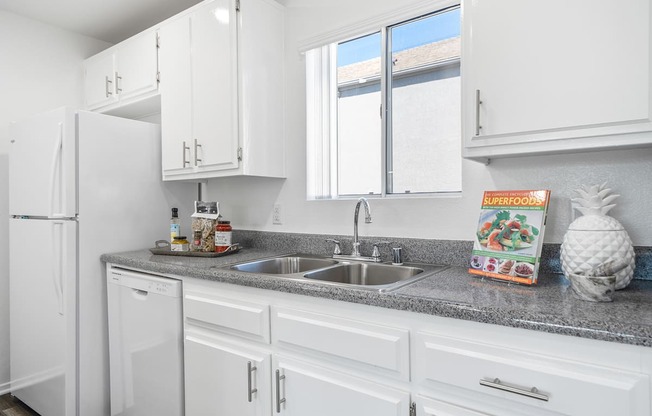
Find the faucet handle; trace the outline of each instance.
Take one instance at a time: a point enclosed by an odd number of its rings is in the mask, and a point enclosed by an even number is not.
[[[388,245],[392,243],[388,241],[379,241],[373,243],[373,249],[371,257],[373,258],[375,262],[381,262],[381,257],[379,247],[381,245]]]
[[[340,241],[335,239],[326,239],[327,242],[331,242],[335,244],[334,250],[333,253],[335,255],[340,255],[342,254],[341,250]]]

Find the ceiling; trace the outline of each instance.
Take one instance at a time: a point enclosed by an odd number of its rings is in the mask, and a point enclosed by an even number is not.
[[[0,9],[65,29],[70,31],[114,44],[119,42],[156,24],[201,1],[199,0],[46,0],[0,0]]]

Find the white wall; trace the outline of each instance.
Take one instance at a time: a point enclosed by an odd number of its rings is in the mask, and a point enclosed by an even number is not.
[[[75,34],[0,10],[0,389],[9,378],[8,357],[9,351],[8,320],[8,190],[7,186],[8,168],[8,127],[9,123],[39,112],[65,105],[82,107],[82,60],[110,46],[108,43]]]
[[[622,195],[611,214],[622,222],[636,245],[652,246],[652,224],[649,220],[652,203],[652,149],[640,149],[553,156],[525,157],[492,161],[489,166],[470,161],[463,161],[463,192],[460,197],[371,200],[373,224],[360,224],[360,236],[397,236],[436,239],[473,240],[483,190],[549,188],[553,193],[545,241],[553,243],[560,243],[571,220],[570,199],[580,184],[597,184],[607,180],[610,187]],[[220,201],[222,214],[232,221],[233,228],[301,233],[352,234],[353,200],[323,201],[305,201],[305,156],[305,74],[303,57],[298,52],[298,45],[307,39],[394,9],[397,3],[392,0],[325,1],[289,0],[286,18],[286,145],[287,177],[286,181],[251,178],[230,178],[210,180],[207,189],[211,199]],[[284,225],[272,225],[271,216],[273,203],[281,203]]]
[[[9,123],[27,116],[64,105],[82,106],[82,60],[110,46],[108,43],[76,34],[4,11],[0,11],[0,84],[0,153],[6,153],[8,149],[7,135]]]

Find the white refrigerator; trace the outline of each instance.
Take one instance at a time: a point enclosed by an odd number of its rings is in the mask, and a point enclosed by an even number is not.
[[[187,192],[178,186],[173,192],[161,180],[160,125],[65,108],[61,108],[12,124],[10,128],[9,175],[10,251],[10,363],[12,393],[43,416],[104,416],[110,413],[106,271],[100,259],[102,253],[140,249],[153,246],[155,240],[167,237],[170,207],[179,205],[184,198],[193,199],[191,186]]]

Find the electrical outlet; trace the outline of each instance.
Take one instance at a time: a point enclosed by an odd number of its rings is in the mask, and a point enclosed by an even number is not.
[[[281,209],[281,205],[279,204],[275,204],[273,208],[273,214],[272,216],[273,224],[281,225],[282,223]]]

